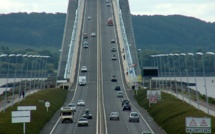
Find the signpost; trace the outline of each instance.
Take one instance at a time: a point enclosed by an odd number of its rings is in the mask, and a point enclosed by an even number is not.
[[[25,124],[26,122],[30,122],[30,111],[12,111],[11,115],[12,113],[12,123],[23,123],[23,133],[25,134]]]
[[[45,104],[46,109],[47,107],[47,113],[48,111],[48,107],[50,107],[50,102],[46,101]]]
[[[12,111],[11,114],[12,119],[12,123],[23,123],[23,133],[25,134],[25,124],[26,122],[30,122],[31,116],[30,111],[32,110],[36,110],[36,106],[18,106],[17,109],[18,110],[20,111]]]
[[[158,99],[161,99],[161,91],[159,90],[147,90],[147,99],[150,99],[152,97],[150,96],[154,96]]]
[[[206,118],[192,117],[186,117],[186,133],[206,133],[204,134],[209,133],[211,133],[211,118],[208,118],[204,117]]]

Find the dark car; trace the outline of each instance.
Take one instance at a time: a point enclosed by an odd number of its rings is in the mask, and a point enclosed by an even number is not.
[[[81,116],[84,118],[88,119],[92,119],[92,114],[91,114],[89,109],[85,109],[85,111],[83,115]]]
[[[129,100],[124,98],[123,100],[122,98],[122,106],[125,105],[129,105]]]
[[[115,43],[115,40],[113,39],[112,38],[111,43]]]
[[[111,79],[112,82],[117,82],[116,76],[113,75]]]
[[[88,38],[88,34],[86,33],[84,33],[83,36],[83,38],[86,38],[84,39]]]
[[[120,89],[121,91],[120,86],[116,86],[115,89],[115,91],[120,91]]]
[[[114,46],[111,50],[111,52],[116,52],[116,48]]]
[[[123,107],[123,111],[127,110],[130,111],[131,111],[131,106],[128,104],[124,104]]]

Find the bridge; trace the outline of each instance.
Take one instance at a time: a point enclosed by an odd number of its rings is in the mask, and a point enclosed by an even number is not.
[[[66,79],[70,85],[69,92],[65,105],[71,103],[75,103],[79,100],[85,100],[85,107],[77,107],[77,110],[75,114],[75,121],[71,124],[62,124],[60,120],[59,115],[55,118],[55,122],[50,123],[49,133],[58,134],[63,132],[65,134],[85,134],[86,132],[90,134],[114,134],[118,133],[129,134],[139,134],[145,131],[152,133],[157,133],[162,134],[163,132],[146,112],[141,109],[133,97],[133,92],[131,89],[130,85],[137,81],[137,76],[141,75],[140,67],[138,62],[137,51],[133,31],[128,0],[69,0],[66,20],[59,62],[58,72],[57,76],[59,80]],[[117,91],[115,91],[115,86],[119,86],[123,92],[123,98],[127,98],[130,102],[131,106],[131,111],[139,113],[140,119],[138,123],[129,123],[129,116],[130,112],[123,111],[122,107],[121,98],[117,98]],[[93,115],[93,119],[89,119],[89,127],[77,127],[77,122],[86,108],[88,107]],[[120,121],[113,121],[109,119],[110,112],[119,112]],[[86,80],[87,82],[85,86],[78,86],[78,76],[86,76]],[[113,21],[113,26],[108,26],[107,21],[110,17]],[[87,67],[87,72],[82,72],[81,69],[82,65]],[[83,47],[83,43],[87,41],[88,43],[88,48]],[[116,78],[116,82],[111,81],[113,74]],[[88,34],[88,38],[83,37],[84,32]],[[91,36],[91,33],[95,33],[97,36]],[[114,47],[116,51],[111,51]]]

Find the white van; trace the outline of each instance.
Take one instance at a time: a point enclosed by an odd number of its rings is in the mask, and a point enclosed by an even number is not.
[[[85,85],[86,85],[86,76],[79,76],[78,82],[80,86]]]

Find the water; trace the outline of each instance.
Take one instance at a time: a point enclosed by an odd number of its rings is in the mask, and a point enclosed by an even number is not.
[[[5,85],[7,83],[7,79],[5,78],[0,78],[0,86]],[[0,87],[0,94],[1,94],[7,89],[5,87]],[[8,78],[8,83],[13,83],[14,82],[14,78]],[[27,78],[28,81],[29,80],[33,80],[38,79],[42,80],[44,78]],[[16,77],[15,82],[20,82],[21,78],[17,78]],[[10,91],[10,89],[13,87],[8,87],[7,90]],[[22,78],[22,81],[25,81],[26,79],[26,78]]]
[[[207,94],[210,98],[211,97],[215,98],[215,76],[213,77],[205,77],[206,81]],[[204,77],[196,77],[196,82],[196,86],[194,86],[188,86],[192,89],[196,90],[196,87],[197,85],[197,90],[202,94],[206,94],[205,90]],[[176,77],[176,81],[179,81],[180,82],[182,78],[182,82],[187,82],[187,77]],[[175,77],[161,77],[160,76],[160,81],[161,79],[166,80],[175,80]],[[195,83],[195,77],[188,77],[189,83]],[[152,78],[155,79],[159,79],[159,78]]]

